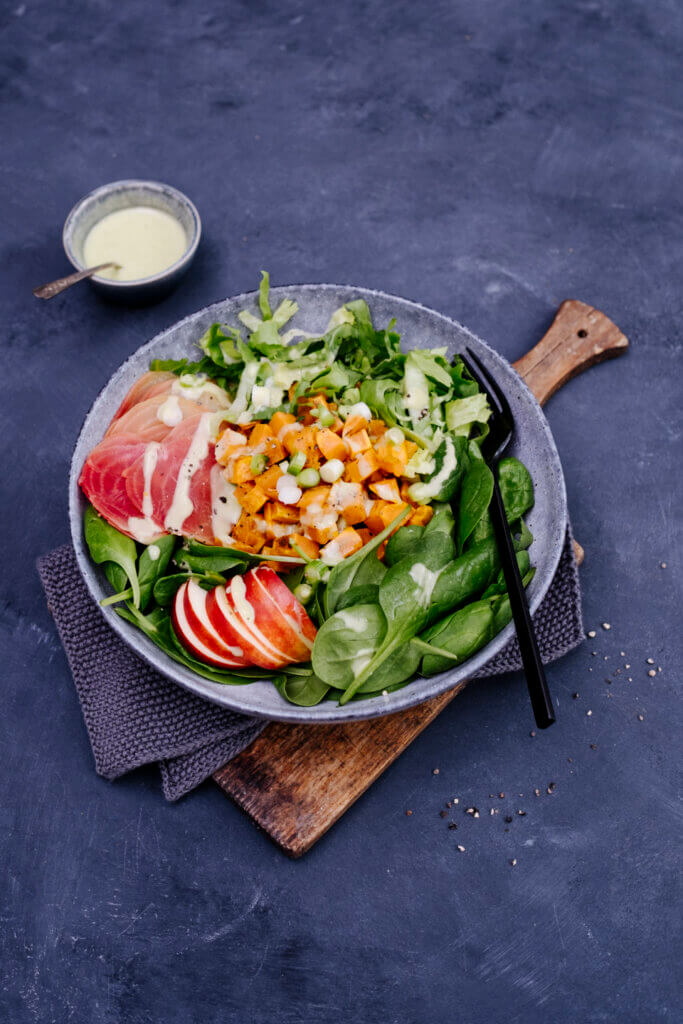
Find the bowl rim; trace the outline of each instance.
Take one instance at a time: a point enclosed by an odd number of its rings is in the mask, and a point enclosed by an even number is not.
[[[93,275],[89,280],[102,286],[114,289],[127,289],[162,282],[193,260],[201,238],[202,230],[201,218],[195,205],[186,194],[173,186],[155,180],[141,179],[122,179],[99,186],[83,196],[73,205],[64,222],[62,233],[62,244],[67,257],[77,271],[87,269],[77,258],[71,245],[70,236],[74,226],[84,208],[100,196],[141,188],[156,194],[171,193],[178,201],[188,209],[193,219],[194,229],[187,248],[176,262],[154,275],[127,281],[106,278],[99,275]]]
[[[186,678],[172,659],[145,640],[138,646],[131,637],[129,625],[115,614],[112,607],[100,607],[96,569],[89,558],[82,532],[82,496],[78,483],[82,463],[81,438],[101,398],[114,381],[124,377],[127,367],[140,353],[150,349],[171,330],[190,322],[202,315],[220,316],[219,309],[229,302],[243,304],[257,300],[258,291],[252,290],[219,300],[189,314],[160,331],[130,354],[109,378],[93,401],[83,420],[72,454],[69,478],[69,514],[71,538],[81,575],[99,611],[117,634],[135,654],[168,679],[204,699],[235,712],[264,720],[303,724],[332,724],[381,717],[406,710],[472,680],[477,672],[502,650],[515,633],[514,621],[509,624],[483,648],[454,669],[423,680],[427,692],[417,695],[417,688],[410,684],[388,695],[346,704],[341,715],[337,704],[327,708],[326,702],[311,708],[291,705],[265,710],[245,700],[232,700],[232,692],[238,690],[246,697],[249,687],[215,687],[191,673]],[[546,442],[557,490],[561,536],[557,536],[552,554],[544,569],[545,582],[530,596],[529,605],[533,616],[552,584],[564,547],[568,517],[566,484],[558,451],[547,420],[536,398],[522,377],[516,374],[515,383],[537,409],[539,429]],[[348,290],[365,299],[380,298],[426,312],[467,335],[497,362],[511,366],[506,358],[456,320],[422,303],[376,289],[346,284],[306,283],[284,285],[271,289],[271,297],[281,297],[311,290]],[[465,664],[470,670],[461,678],[452,678]]]

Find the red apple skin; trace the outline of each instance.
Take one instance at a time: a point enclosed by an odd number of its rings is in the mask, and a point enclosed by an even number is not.
[[[276,584],[281,583],[273,569],[266,569],[264,573],[258,569],[249,572],[243,577],[245,586],[245,597],[254,610],[256,622],[259,628],[282,653],[289,662],[300,662],[309,660],[311,647],[304,642],[302,630],[299,626],[300,619],[296,605],[303,611],[303,608],[285,585],[281,585],[287,596],[284,600],[279,592],[275,597],[272,591],[274,576]],[[316,629],[311,622],[314,634]],[[303,615],[308,618],[304,610]]]
[[[277,652],[273,652],[270,647],[266,648],[260,644],[258,639],[244,623],[241,617],[237,616],[225,587],[217,587],[209,593],[206,607],[209,618],[216,631],[232,646],[238,646],[242,649],[250,664],[263,668],[272,669],[281,667],[287,661]]]
[[[302,605],[274,570],[267,566],[262,565],[252,570],[253,576],[265,590],[268,596],[280,609],[299,635],[308,641],[307,648],[309,652],[317,633],[315,625]]]
[[[187,621],[184,608],[186,583],[180,587],[175,596],[172,608],[172,624],[177,637],[192,655],[203,662],[219,668],[231,668],[235,667],[233,660],[229,660],[219,655],[215,655],[204,647],[200,639],[193,633]]]
[[[208,592],[202,589],[196,581],[192,580],[185,584],[185,593],[183,605],[186,619],[191,631],[211,653],[228,661],[232,667],[246,667],[249,663],[244,653],[243,649],[236,645],[229,644],[213,627],[206,611]]]

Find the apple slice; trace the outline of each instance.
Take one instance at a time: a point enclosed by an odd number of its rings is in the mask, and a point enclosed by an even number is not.
[[[190,580],[186,586],[183,607],[188,624],[194,635],[214,654],[232,661],[233,665],[243,667],[250,663],[244,651],[240,646],[232,644],[215,629],[208,616],[206,608],[208,593],[194,580]]]
[[[293,661],[299,662],[309,660],[316,629],[300,603],[272,569],[268,567],[260,567],[245,574],[244,578],[245,590],[245,598],[254,610],[259,627],[273,643]]]
[[[234,603],[225,587],[220,586],[209,592],[206,608],[211,623],[228,644],[240,646],[251,664],[270,669],[279,668],[291,660],[254,626],[238,613]],[[233,578],[242,580],[240,576]]]
[[[195,632],[188,621],[185,605],[185,597],[188,583],[184,583],[178,590],[174,599],[172,610],[172,623],[177,636],[192,655],[200,660],[217,667],[226,668],[233,668],[238,664],[242,666],[246,664],[246,661],[236,662],[234,658],[222,655],[209,648]]]

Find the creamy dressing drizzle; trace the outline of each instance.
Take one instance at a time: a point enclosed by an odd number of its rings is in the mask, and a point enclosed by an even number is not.
[[[197,425],[189,447],[179,471],[172,502],[165,519],[164,524],[165,528],[171,532],[182,533],[183,524],[192,513],[194,508],[190,495],[190,490],[192,478],[208,455],[209,443],[213,416],[208,413],[199,417]]]
[[[417,563],[411,567],[409,575],[419,588],[421,592],[419,596],[420,603],[425,607],[429,604],[433,590],[440,574],[430,570],[422,563]]]
[[[155,543],[149,545],[147,549],[148,555],[151,561],[155,561],[159,559],[161,551],[157,544],[153,544]]]
[[[233,543],[231,535],[232,529],[239,519],[242,511],[241,507],[235,496],[235,485],[226,480],[221,466],[215,464],[211,470],[210,478],[212,521],[212,529],[214,538],[222,544],[229,546]]]
[[[180,407],[178,395],[172,394],[157,408],[157,419],[169,427],[175,427],[183,420],[183,413]]]
[[[217,409],[227,409],[230,405],[230,399],[226,392],[213,382],[202,379],[198,376],[194,377],[188,374],[180,377],[173,382],[171,389],[171,393],[177,396],[184,397],[208,408]]]
[[[336,613],[336,614],[343,623],[345,627],[357,633],[362,633],[366,627],[367,624],[365,618],[349,610],[343,610]]]
[[[230,585],[230,591],[236,610],[247,625],[251,632],[266,649],[280,657],[286,657],[289,662],[293,660],[268,640],[261,630],[256,626],[254,609],[246,597],[246,586],[241,576],[233,576]]]
[[[143,456],[143,496],[142,507],[143,517],[129,517],[128,522],[128,531],[138,543],[147,544],[159,537],[161,531],[157,523],[152,519],[153,507],[151,492],[151,480],[156,467],[160,446],[159,442],[150,442],[146,447]]]

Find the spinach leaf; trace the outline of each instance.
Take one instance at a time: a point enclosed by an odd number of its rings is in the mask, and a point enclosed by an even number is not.
[[[493,602],[494,623],[492,635],[496,635],[512,620],[512,613],[508,595],[506,593]],[[523,577],[522,583],[525,588],[529,585],[535,574],[535,569],[531,568]]]
[[[229,558],[241,563],[251,565],[269,561],[275,561],[290,564],[294,567],[304,564],[305,558],[281,555],[274,556],[251,553],[231,547],[222,547],[215,545],[208,545],[188,538],[179,553],[177,560],[183,560],[187,551],[190,555],[209,559],[218,558]],[[222,571],[220,570],[211,570],[208,564],[204,568],[211,571]]]
[[[503,570],[501,569],[495,581],[489,585],[482,595],[482,599],[488,598],[506,593],[506,584]],[[516,553],[516,558],[520,574],[523,578],[530,568],[530,558],[527,550],[521,550]]]
[[[343,593],[340,599],[337,607],[337,611],[341,611],[345,608],[360,604],[378,603],[379,585],[375,583],[355,586]]]
[[[215,548],[215,554],[202,556],[193,554],[188,551],[180,551],[177,560],[182,567],[187,567],[192,573],[203,573],[207,572],[218,573],[226,573],[238,568],[244,568],[245,563],[243,559],[236,558],[230,553],[230,549]]]
[[[433,591],[429,613],[429,621],[433,622],[447,612],[482,593],[495,577],[500,567],[497,546],[494,539],[490,538],[471,548],[445,567],[440,574]]]
[[[440,574],[454,556],[454,542],[447,535],[437,532],[426,538],[421,547],[417,562],[411,554],[388,570],[379,587],[379,602],[386,621],[386,629],[383,635],[375,634],[376,648],[374,652],[368,643],[364,649],[365,660],[356,658],[350,668],[354,677],[347,682],[349,674],[348,668],[343,680],[339,675],[337,686],[346,683],[346,688],[340,699],[340,704],[345,704],[380,668],[396,649],[411,639],[427,624],[432,594]]]
[[[442,622],[438,623],[422,635],[423,640],[430,642],[455,656],[458,662],[464,661],[488,642],[494,634],[494,616],[491,600],[482,600],[465,606]],[[424,675],[431,675],[452,668],[452,660],[439,654],[425,654],[422,663],[422,671]]]
[[[482,459],[471,460],[468,471],[462,483],[459,501],[458,526],[458,551],[462,553],[465,543],[487,511],[493,494],[494,484],[493,474],[486,463]]]
[[[164,575],[176,545],[178,537],[171,535],[166,535],[153,544],[145,547],[138,561],[137,569],[140,586],[140,609],[144,611],[152,597],[155,583]],[[132,596],[132,588],[128,588],[99,602],[104,606],[124,600],[129,600]],[[156,552],[156,558],[153,558],[151,552]]]
[[[323,700],[330,690],[330,686],[310,671],[307,675],[296,675],[284,674],[280,679],[275,681],[276,688],[287,701],[298,706],[307,707],[315,706]]]
[[[394,565],[404,557],[410,554],[414,554],[419,551],[419,547],[425,536],[425,528],[417,525],[406,525],[391,536],[387,543],[384,561],[389,568]]]
[[[512,527],[513,537],[513,545],[517,551],[525,549],[529,547],[533,541],[533,535],[524,520],[520,518],[519,522]]]
[[[454,530],[455,522],[451,505],[447,503],[441,504],[433,504],[434,514],[429,522],[425,526],[425,534],[428,535],[434,532],[442,532],[452,536]]]
[[[492,538],[494,535],[493,523],[491,519],[490,514],[487,510],[477,523],[468,539],[465,543],[465,550],[469,550],[483,541]]]
[[[405,682],[415,673],[421,660],[422,654],[410,641],[396,648],[358,689],[355,695],[373,693],[396,688],[398,684]]]
[[[120,566],[129,581],[136,609],[140,604],[140,587],[136,569],[137,549],[134,541],[117,530],[98,514],[91,504],[84,513],[84,534],[91,558],[97,565],[110,562]]]
[[[336,611],[342,594],[353,586],[364,585],[380,582],[386,570],[375,554],[378,547],[411,512],[410,506],[396,515],[388,526],[355,554],[345,559],[332,569],[324,593],[323,605],[326,616],[330,616]]]
[[[156,603],[161,606],[167,606],[171,605],[177,591],[183,583],[194,578],[204,589],[208,590],[225,583],[225,579],[222,575],[213,573],[175,573],[161,577],[153,586],[153,596]]]
[[[498,481],[508,521],[513,522],[523,516],[532,506],[534,502],[534,490],[531,477],[525,466],[517,458],[510,457],[501,460],[498,465]]]
[[[312,669],[321,680],[338,689],[345,689],[370,661],[386,632],[387,624],[381,608],[375,604],[364,604],[336,612],[323,623],[316,636],[312,653]]]

